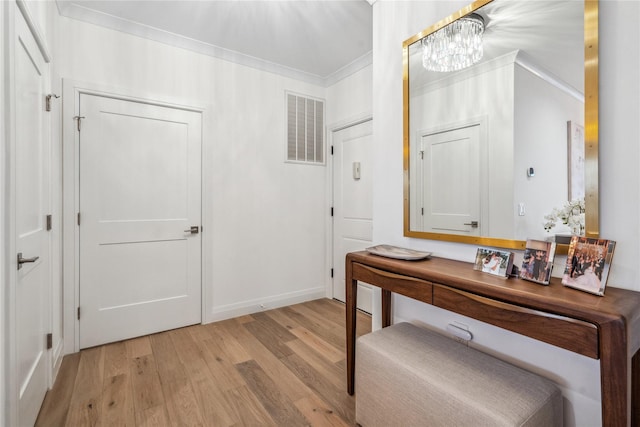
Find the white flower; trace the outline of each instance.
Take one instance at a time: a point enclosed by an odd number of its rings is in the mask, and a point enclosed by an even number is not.
[[[544,216],[545,221],[543,224],[544,229],[549,233],[555,226],[558,221],[568,226],[571,230],[572,234],[578,235],[582,235],[585,227],[585,204],[584,199],[577,199],[566,202],[562,208],[554,208],[550,214]]]

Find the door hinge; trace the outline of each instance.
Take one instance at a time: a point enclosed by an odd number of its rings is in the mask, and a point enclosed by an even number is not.
[[[55,94],[47,94],[45,98],[45,111],[50,112],[51,110],[51,99],[52,97],[57,99],[61,97],[60,96]]]
[[[77,310],[77,319],[80,320],[80,312],[81,314],[80,310],[80,307],[78,307]]]
[[[332,206],[330,209],[330,216],[333,217],[334,215],[334,209]]]
[[[53,345],[53,337],[52,333],[48,333],[46,337],[46,348],[48,349],[52,349]]]
[[[47,231],[51,231],[52,229],[52,216],[53,215],[50,214],[46,215],[46,229]]]
[[[77,225],[80,226],[81,222],[81,216],[79,212],[77,214]]]
[[[332,145],[330,149],[330,154],[333,155],[334,155],[334,146]]]
[[[74,116],[73,119],[77,121],[77,129],[79,133],[81,129],[81,119],[87,118],[84,116]]]
[[[335,269],[331,268],[330,273],[331,278],[335,277],[334,276],[334,270]]]
[[[425,216],[424,215],[424,208],[421,208],[421,215]]]

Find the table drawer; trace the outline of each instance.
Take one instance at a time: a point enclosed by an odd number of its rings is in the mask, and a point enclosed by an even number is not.
[[[352,275],[354,279],[380,287],[385,289],[423,302],[432,303],[432,289],[433,283],[408,276],[396,274],[357,263],[353,263],[352,270]]]
[[[433,305],[451,311],[474,318],[499,327],[587,356],[595,359],[599,359],[598,342],[598,328],[594,324],[541,311],[531,309],[494,300],[442,285],[435,284],[433,288]]]

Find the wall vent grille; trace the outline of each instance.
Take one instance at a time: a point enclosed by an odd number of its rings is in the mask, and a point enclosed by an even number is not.
[[[294,162],[317,164],[324,164],[325,160],[324,127],[324,101],[319,99],[302,96],[286,92],[287,104],[287,161]]]

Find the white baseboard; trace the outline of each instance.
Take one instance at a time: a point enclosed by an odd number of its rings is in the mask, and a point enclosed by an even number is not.
[[[312,300],[326,297],[326,291],[325,287],[317,287],[304,290],[263,298],[254,299],[216,307],[214,306],[211,312],[207,313],[203,323],[208,323],[255,313],[276,308]]]
[[[64,356],[64,344],[63,340],[59,340],[55,346],[52,350],[51,369],[51,382],[49,385],[50,389],[55,382],[56,379],[61,366],[62,361]]]

